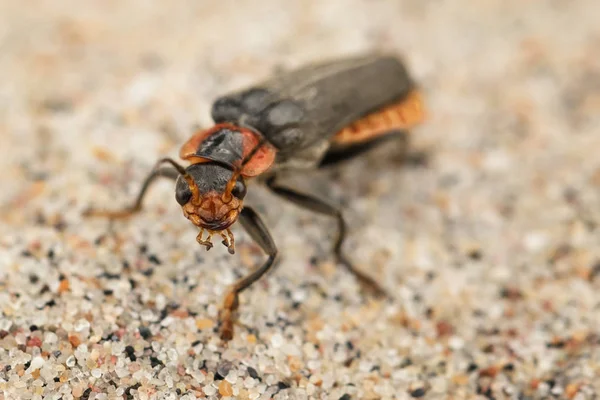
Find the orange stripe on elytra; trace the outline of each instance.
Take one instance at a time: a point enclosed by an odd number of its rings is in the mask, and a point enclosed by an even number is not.
[[[422,122],[425,118],[425,111],[421,96],[419,92],[415,91],[410,93],[407,97],[400,101],[362,118],[345,127],[336,134],[333,138],[333,142],[341,144],[345,144],[358,143],[362,141],[374,138],[395,129],[400,130],[409,129]]]
[[[396,116],[398,119],[399,123],[406,123],[406,119],[405,117],[402,109],[395,109],[394,111]]]
[[[381,113],[381,118],[385,125],[389,125],[388,126],[394,123],[393,120],[392,116],[389,114],[392,114],[388,111]]]
[[[371,129],[379,129],[383,126],[381,116],[377,115],[369,115],[368,118],[369,125]]]

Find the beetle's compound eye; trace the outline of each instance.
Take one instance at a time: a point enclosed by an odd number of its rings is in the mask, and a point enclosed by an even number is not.
[[[187,182],[181,177],[179,177],[176,184],[176,195],[175,193],[176,201],[182,206],[188,203],[192,196],[192,193]]]
[[[237,180],[236,183],[231,192],[232,195],[241,200],[245,197],[247,190],[245,183],[241,180]]]

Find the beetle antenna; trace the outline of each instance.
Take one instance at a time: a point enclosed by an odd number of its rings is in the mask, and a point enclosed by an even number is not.
[[[231,193],[234,187],[236,182],[244,167],[252,158],[267,141],[265,137],[262,136],[257,144],[248,154],[242,161],[239,167],[235,168],[233,173],[227,184],[225,192],[223,193],[222,200],[226,203],[231,201],[232,197]]]
[[[156,164],[155,168],[158,168],[162,163],[167,163],[173,166],[177,171],[187,182],[189,187],[192,194],[192,200],[191,200],[193,204],[197,204],[200,198],[199,190],[197,185],[195,181],[190,174],[186,171],[184,167],[183,167],[171,158],[161,158]]]

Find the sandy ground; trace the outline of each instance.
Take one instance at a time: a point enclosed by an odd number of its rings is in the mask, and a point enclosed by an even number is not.
[[[0,399],[167,399],[222,398],[258,399],[553,398],[590,399],[600,395],[600,157],[600,31],[597,2],[592,0],[384,1],[174,1],[28,1],[0,3]],[[238,253],[231,257],[220,245],[208,254],[195,243],[196,230],[182,217],[169,182],[161,182],[151,191],[144,213],[127,223],[82,219],[82,211],[91,205],[117,208],[128,203],[159,156],[177,156],[178,148],[197,126],[208,126],[211,101],[220,94],[264,78],[277,69],[366,50],[384,50],[402,55],[427,98],[429,121],[413,131],[408,157],[401,157],[400,146],[387,146],[353,162],[292,182],[343,205],[350,223],[349,256],[393,293],[393,301],[378,301],[362,294],[354,277],[335,264],[329,251],[335,227],[332,221],[282,202],[258,187],[252,187],[248,200],[265,216],[283,256],[275,271],[241,296],[240,322],[234,340],[224,347],[213,330],[226,286],[263,259],[259,248],[236,226]]]

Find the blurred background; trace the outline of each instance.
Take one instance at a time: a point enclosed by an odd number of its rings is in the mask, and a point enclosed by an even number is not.
[[[482,1],[455,0],[201,1],[0,1],[0,367],[0,388],[6,399],[40,399],[59,392],[66,398],[312,398],[350,399],[515,397],[526,398],[591,398],[599,393],[600,259],[598,224],[600,220],[600,57],[599,5],[592,0]],[[159,183],[148,197],[146,211],[128,224],[81,220],[81,212],[89,206],[119,207],[131,200],[145,175],[160,156],[176,156],[180,146],[198,126],[210,126],[209,108],[215,97],[301,64],[368,51],[386,51],[402,57],[424,94],[430,118],[412,133],[407,157],[402,157],[399,146],[388,146],[341,167],[299,179],[299,184],[344,206],[350,222],[349,256],[394,294],[392,303],[377,302],[362,295],[353,277],[334,265],[329,252],[334,226],[329,219],[301,211],[258,189],[249,195],[269,224],[284,259],[275,271],[256,288],[244,293],[237,338],[225,349],[212,331],[224,289],[262,258],[260,251],[238,227],[238,255],[231,257],[222,249],[206,254],[194,240],[196,233],[180,214],[170,182]]]
[[[38,1],[1,3],[2,78],[0,89],[3,162],[7,169],[24,162],[26,156],[44,150],[43,142],[50,139],[66,153],[62,161],[79,162],[90,157],[89,146],[111,147],[111,154],[122,159],[131,158],[132,149],[142,145],[145,151],[136,155],[149,162],[155,159],[157,153],[186,139],[193,125],[208,125],[211,100],[218,95],[269,76],[275,69],[292,67],[312,61],[371,50],[383,50],[403,56],[416,79],[429,95],[432,121],[430,127],[456,126],[451,135],[439,135],[439,129],[427,129],[420,133],[424,141],[466,142],[472,146],[497,140],[498,135],[517,135],[519,124],[534,123],[548,135],[570,132],[583,134],[592,127],[596,113],[597,67],[593,52],[599,45],[590,3],[581,0],[572,2],[552,1],[517,2],[489,1],[481,4],[457,1],[304,1],[279,4],[267,1],[245,2],[183,2],[163,6],[142,1],[78,3]],[[44,169],[44,159],[37,157],[31,168]],[[531,114],[542,107],[545,114],[537,119]],[[78,143],[83,143],[82,151],[70,151]]]

